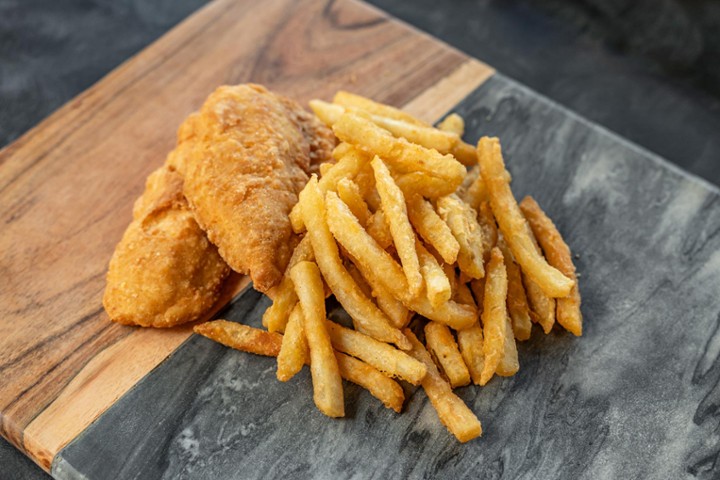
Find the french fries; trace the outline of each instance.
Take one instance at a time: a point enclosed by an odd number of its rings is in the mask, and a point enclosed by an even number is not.
[[[337,350],[360,359],[392,377],[397,377],[415,385],[419,384],[426,373],[425,366],[404,352],[393,347],[354,330],[348,329],[328,320],[326,324],[333,347]]]
[[[367,232],[363,229],[344,203],[335,195],[330,192],[327,197],[328,224],[332,233],[340,244],[347,250],[358,267],[371,285],[381,284],[397,298],[401,300],[406,307],[432,320],[438,321],[457,329],[464,328],[471,325],[475,321],[476,310],[471,307],[461,305],[451,301],[437,308],[433,308],[425,296],[412,296],[409,292],[407,281],[400,267],[390,255],[377,244]]]
[[[408,217],[405,200],[401,190],[395,183],[387,167],[378,156],[375,156],[371,163],[375,173],[376,185],[381,198],[381,204],[389,225],[394,244],[400,258],[411,295],[418,295],[422,286],[422,277],[415,244],[416,238]]]
[[[330,417],[344,417],[344,397],[341,377],[325,322],[326,317],[324,287],[320,271],[315,263],[305,261],[297,264],[290,271],[302,311],[303,327],[310,353],[312,378],[315,404],[321,412]]]
[[[224,320],[216,320],[196,325],[193,329],[194,332],[226,346],[232,348],[259,355],[276,357],[280,352],[282,340],[282,335],[276,333],[264,331],[237,323]]]
[[[273,304],[264,312],[262,320],[263,326],[272,332],[283,332],[294,305],[298,302],[289,272],[293,266],[302,261],[314,261],[314,255],[311,244],[308,238],[304,238],[298,245],[294,251],[289,262],[282,280],[277,288],[273,300]]]
[[[418,195],[414,195],[408,199],[408,216],[415,229],[422,238],[438,252],[446,264],[453,264],[456,262],[460,247],[452,232],[448,226],[436,212],[431,203]]]
[[[502,157],[499,141],[495,138],[483,137],[478,144],[478,152],[481,171],[481,175],[488,189],[491,207],[501,231],[509,247],[523,271],[539,285],[548,296],[555,297],[565,297],[569,295],[575,281],[568,277],[552,266],[540,255],[536,251],[529,234],[530,228],[513,196]]]
[[[466,442],[480,436],[482,432],[480,421],[461,399],[454,394],[451,387],[441,376],[430,355],[423,345],[410,330],[406,328],[405,333],[411,342],[412,348],[408,353],[427,366],[427,373],[421,384],[441,421],[452,434],[462,443]]]
[[[367,154],[360,149],[346,144],[342,144],[336,148],[336,150],[343,145],[347,146],[342,150],[342,155],[336,164],[334,164],[318,182],[318,188],[323,194],[330,190],[336,190],[338,181],[344,178],[353,177],[362,170],[363,166],[369,162],[370,158]],[[293,208],[290,213],[290,219],[293,230],[297,233],[302,233],[305,228],[301,211],[301,202],[298,202]]]
[[[388,163],[399,173],[422,172],[432,177],[441,178],[454,189],[461,184],[465,174],[465,167],[450,155],[443,155],[436,151],[427,149],[419,145],[410,143],[402,138],[395,138],[386,130],[376,125],[371,121],[356,114],[344,113],[333,126],[333,130],[338,138],[345,142],[363,146],[366,150],[371,151]]]
[[[502,254],[496,246],[492,251],[488,267],[483,304],[482,320],[483,326],[483,344],[484,364],[480,380],[480,385],[485,385],[492,377],[505,354],[507,319],[506,299],[507,295],[507,277]]]
[[[316,253],[316,260],[325,281],[340,303],[354,320],[357,328],[379,340],[394,343],[400,348],[405,349],[409,348],[409,343],[400,330],[391,326],[388,319],[360,290],[344,267],[340,258],[338,248],[328,227],[325,203],[316,178],[314,175],[300,194],[301,211],[313,249]],[[357,221],[348,210],[349,215]]]
[[[332,153],[336,162],[319,165],[322,178],[312,175],[290,215],[293,229],[303,236],[291,259],[281,282],[271,293],[274,302],[262,318],[268,332],[221,320],[196,326],[197,332],[227,345],[250,352],[277,357],[277,379],[288,382],[306,364],[310,364],[315,403],[325,415],[336,417],[345,415],[341,377],[359,384],[397,413],[402,410],[405,393],[394,377],[423,387],[443,424],[461,443],[480,436],[482,430],[478,418],[451,390],[468,384],[485,385],[495,376],[512,376],[521,368],[516,340],[528,340],[535,322],[548,334],[555,321],[578,336],[583,330],[576,276],[568,248],[550,219],[529,196],[518,205],[510,188],[511,177],[505,166],[497,139],[482,138],[475,148],[463,142],[464,120],[456,114],[448,115],[437,129],[397,109],[347,92],[338,92],[333,103],[314,100],[309,103],[319,118],[333,129],[340,142]],[[352,319],[351,329],[326,319],[324,298],[333,294]],[[407,326],[424,333],[424,345]],[[467,173],[462,164],[474,167]]]
[[[427,347],[429,351],[438,364],[449,381],[452,388],[455,388],[470,384],[470,374],[456,343],[450,330],[446,325],[435,322],[428,322],[424,329]]]
[[[223,320],[216,320],[194,326],[194,332],[233,349],[265,356],[277,356],[280,351],[283,340],[283,335],[258,329],[234,322]],[[373,367],[357,359],[340,352],[334,351],[341,377],[366,389],[387,407],[399,413],[402,409],[404,400],[404,392],[399,384]],[[309,365],[309,355],[306,360]]]
[[[470,327],[457,332],[457,339],[461,354],[471,376],[472,380],[475,385],[479,385],[484,367],[483,336],[483,330],[478,321]]]
[[[438,213],[448,226],[459,245],[459,250],[457,262],[462,272],[473,278],[481,278],[485,275],[483,263],[484,257],[483,247],[484,243],[482,230],[477,222],[476,213],[455,195],[451,195],[437,199]]]
[[[277,370],[276,375],[278,379],[283,382],[290,380],[296,374],[300,371],[305,364],[309,362],[309,354],[307,342],[305,335],[303,314],[300,306],[298,303],[293,309],[291,313],[285,329],[280,350],[277,356]]]
[[[452,298],[452,292],[450,282],[444,271],[435,258],[423,245],[419,240],[416,240],[416,248],[420,264],[421,271],[425,285],[427,298],[433,308],[438,308]]]
[[[536,238],[545,253],[549,263],[558,269],[567,277],[573,280],[574,284],[568,295],[557,299],[557,322],[576,336],[582,336],[582,316],[579,308],[581,302],[574,265],[572,261],[570,250],[552,221],[542,210],[532,197],[526,197],[521,203],[520,208],[527,219]]]
[[[368,118],[375,124],[389,131],[396,137],[401,137],[411,142],[430,149],[434,149],[443,154],[451,153],[459,140],[459,135],[453,132],[420,125],[396,118],[392,118],[370,113]],[[311,100],[309,104],[314,113],[327,125],[332,127],[346,111],[354,112],[358,109],[346,108],[340,105],[324,102],[320,100]]]
[[[503,255],[504,262],[507,274],[508,285],[507,300],[507,308],[515,338],[522,341],[526,340],[530,338],[532,326],[528,302],[525,291],[519,266],[515,262],[513,257],[502,237],[497,243],[497,245]]]
[[[380,116],[404,121],[408,123],[420,126],[429,127],[429,124],[420,120],[409,114],[391,106],[385,105],[355,94],[344,91],[338,91],[332,102],[346,108],[352,108]]]

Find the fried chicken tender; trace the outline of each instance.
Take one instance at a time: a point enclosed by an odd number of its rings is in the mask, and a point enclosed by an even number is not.
[[[110,262],[103,302],[106,310],[112,320],[121,324],[160,327],[169,327],[197,319],[212,307],[220,293],[222,284],[230,270],[194,219],[183,193],[183,179],[181,175],[166,165],[152,173],[147,179],[145,192],[134,204],[133,219],[116,249]]]
[[[218,249],[223,259],[237,272],[250,275],[256,289],[265,293],[279,282],[298,239],[292,231],[288,215],[298,198],[298,194],[320,163],[330,161],[335,141],[333,133],[316,118],[293,101],[271,92],[259,85],[247,84],[235,86],[222,86],[210,95],[199,112],[190,116],[179,132],[179,147],[184,153],[170,161],[185,177],[184,192],[197,221]]]

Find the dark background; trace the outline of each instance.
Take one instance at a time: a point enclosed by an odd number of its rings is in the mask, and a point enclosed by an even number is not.
[[[370,0],[374,5],[486,62],[502,73],[715,184],[720,186],[720,1],[698,0],[402,0]],[[0,0],[0,147],[5,146],[201,6],[205,0]],[[0,479],[40,479],[48,476],[4,441],[0,439]]]

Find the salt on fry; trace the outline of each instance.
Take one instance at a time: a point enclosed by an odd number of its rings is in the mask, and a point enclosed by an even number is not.
[[[532,325],[528,303],[522,279],[521,272],[503,238],[500,238],[497,245],[503,255],[507,276],[508,285],[507,300],[507,308],[515,338],[522,341],[529,339],[531,334]]]
[[[292,268],[290,272],[296,291],[302,311],[303,325],[311,360],[311,372],[315,404],[321,412],[330,417],[344,417],[344,397],[341,377],[328,332],[325,324],[326,320],[324,286],[320,271],[316,264],[312,262],[300,262]]]
[[[395,247],[399,255],[411,294],[416,296],[422,287],[422,277],[419,262],[415,245],[416,237],[407,215],[407,209],[404,196],[400,188],[396,185],[388,168],[379,157],[375,156],[371,163],[375,174],[376,185],[381,198],[382,208],[388,222]]]
[[[391,377],[396,377],[415,385],[419,384],[427,371],[424,365],[406,353],[387,344],[374,339],[357,331],[349,329],[331,321],[327,321],[327,327],[333,347],[337,350],[360,359]]]
[[[301,211],[313,249],[316,254],[316,260],[324,279],[339,302],[352,318],[357,328],[369,335],[381,341],[395,343],[400,348],[405,349],[409,348],[409,343],[400,330],[391,326],[387,317],[363,294],[343,265],[339,255],[339,251],[329,227],[324,198],[318,186],[317,178],[313,176],[300,194]],[[356,220],[348,210],[349,215]]]
[[[302,369],[305,364],[309,362],[309,352],[304,330],[304,323],[303,314],[300,306],[298,303],[292,310],[283,335],[281,348],[277,356],[277,370],[276,375],[279,381],[285,382],[289,380]]]
[[[484,270],[483,233],[477,221],[476,212],[459,199],[455,194],[438,198],[437,203],[438,213],[448,226],[460,246],[457,261],[460,270],[472,278],[482,278],[485,274]]]
[[[408,198],[408,216],[412,225],[421,237],[436,250],[447,264],[452,264],[456,262],[460,247],[450,228],[437,213],[430,202],[418,195]]]
[[[507,277],[502,254],[496,246],[492,251],[488,267],[483,304],[482,320],[483,326],[483,340],[484,366],[481,374],[480,385],[485,385],[492,377],[505,354],[505,348],[507,321],[506,299],[507,293]]]
[[[427,297],[432,307],[435,308],[450,300],[452,296],[452,292],[450,282],[444,271],[435,258],[424,246],[420,240],[416,240],[416,249],[420,263],[420,267],[424,282]]]
[[[429,319],[444,323],[456,329],[466,328],[473,323],[477,314],[477,310],[469,306],[461,305],[451,301],[436,308],[432,307],[426,297],[421,295],[415,297],[409,294],[407,282],[401,268],[389,254],[377,244],[373,238],[365,231],[343,202],[336,195],[328,194],[327,201],[328,215],[327,219],[330,229],[337,240],[350,254],[352,259],[372,286],[381,284],[394,296],[403,302],[407,308],[420,314]]]
[[[509,247],[523,271],[535,281],[547,295],[554,297],[564,297],[569,295],[575,281],[568,277],[551,265],[540,255],[536,252],[529,234],[530,228],[512,194],[503,161],[499,141],[495,138],[483,137],[478,144],[478,152],[481,171],[481,175],[488,189],[491,207],[500,229]]]
[[[552,221],[542,210],[532,197],[526,197],[521,203],[520,208],[527,219],[536,238],[542,248],[549,263],[558,269],[567,277],[576,282],[566,297],[557,298],[557,322],[576,336],[582,336],[582,315],[580,309],[581,302],[574,265],[572,259],[570,250]]]
[[[475,415],[459,397],[453,393],[452,389],[446,380],[442,378],[429,353],[412,332],[406,328],[405,333],[413,347],[408,353],[427,366],[427,374],[421,384],[441,421],[452,434],[462,443],[469,441],[481,435],[482,431],[480,422]]]
[[[470,374],[456,343],[454,338],[450,330],[446,325],[431,321],[426,325],[424,329],[427,348],[448,380],[452,388],[455,388],[470,384]]]
[[[357,185],[351,179],[344,178],[337,182],[337,193],[341,200],[348,205],[349,208],[362,224],[366,224],[371,216],[371,213]]]
[[[348,108],[352,108],[364,111],[371,114],[375,114],[380,116],[404,121],[413,124],[421,126],[429,127],[429,124],[401,110],[388,105],[382,104],[361,96],[344,91],[338,91],[334,97],[333,103]]]

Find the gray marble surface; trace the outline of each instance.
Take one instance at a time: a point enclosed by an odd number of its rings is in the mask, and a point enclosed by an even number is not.
[[[549,213],[577,253],[586,333],[579,339],[558,331],[546,336],[536,330],[530,341],[519,345],[521,372],[508,379],[495,378],[485,388],[465,387],[458,392],[483,422],[484,437],[462,446],[441,425],[421,389],[410,393],[404,414],[396,415],[356,386],[346,385],[348,419],[330,420],[314,409],[307,370],[286,385],[274,380],[275,360],[232,351],[195,335],[58,455],[52,473],[58,479],[253,478],[460,478],[551,479],[646,478],[650,479],[719,478],[718,410],[720,396],[720,191],[684,173],[657,157],[551,103],[499,75],[478,89],[456,109],[467,118],[471,142],[481,134],[501,136],[516,195],[532,194]],[[225,317],[257,326],[268,301],[251,290],[224,312]]]

